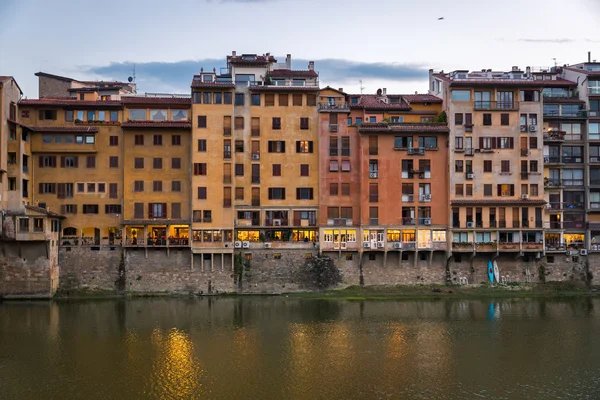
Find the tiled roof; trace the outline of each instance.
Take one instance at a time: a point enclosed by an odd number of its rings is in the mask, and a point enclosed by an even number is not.
[[[51,217],[63,218],[67,218],[65,216],[59,213],[54,212],[47,209],[35,206],[27,205],[24,207],[28,210],[40,213],[45,214]]]
[[[448,133],[449,129],[446,124],[426,123],[400,123],[396,124],[392,123],[362,123],[359,127],[359,133],[385,133],[408,132],[420,132],[425,133],[429,132],[436,133]]]
[[[131,96],[122,96],[121,100],[125,105],[132,104],[161,104],[186,105],[191,105],[191,97],[153,97]]]
[[[579,72],[589,76],[600,77],[600,71],[589,71],[581,68],[571,67],[565,67],[563,68],[572,71]]]
[[[275,78],[281,78],[279,77],[288,78],[315,78],[319,75],[313,70],[301,70],[279,69],[275,69],[268,73],[270,77]]]
[[[191,129],[192,125],[190,121],[131,121],[127,122],[124,122],[120,125],[124,128],[131,128],[135,129],[146,128],[157,128],[180,129]]]
[[[442,99],[439,98],[435,96],[427,94],[403,94],[399,96],[401,96],[406,100],[410,102],[411,103],[423,103],[427,102],[434,103],[443,103]],[[391,96],[396,96],[394,95],[388,95],[388,97]]]
[[[256,86],[250,86],[250,90],[255,91],[281,91],[285,92],[289,91],[292,92],[296,91],[303,92],[315,92],[321,89],[317,86],[292,86],[274,85],[270,85],[262,86],[258,85]]]
[[[35,132],[54,132],[77,133],[94,133],[98,132],[98,127],[82,126],[28,126],[22,125]]]
[[[480,204],[484,205],[503,204],[512,204],[535,205],[544,205],[547,203],[545,200],[523,199],[496,199],[474,200],[468,200],[454,200],[449,203],[452,205],[475,205]]]
[[[368,95],[364,95],[350,95],[350,97],[360,96],[358,103],[351,103],[349,107],[354,108],[378,109],[391,110],[404,110],[408,111],[411,110],[409,104],[405,102],[401,97],[398,103],[390,103],[388,94],[388,101],[387,103],[379,99],[384,96]]]
[[[99,100],[95,101],[91,100],[68,100],[64,98],[56,99],[58,98],[44,98],[40,99],[23,99],[18,103],[21,105],[30,105],[53,106],[60,106],[83,107],[96,107],[100,108],[105,107],[121,107],[122,104],[121,101],[113,100]]]
[[[215,82],[202,82],[202,81],[200,77],[201,76],[195,75],[193,81],[192,79],[191,87],[194,88],[235,88],[235,84],[233,83]]]
[[[343,95],[347,95],[348,94],[338,89],[334,88],[330,86],[327,86],[324,88],[319,89],[322,91],[328,90],[332,90],[339,93]]]

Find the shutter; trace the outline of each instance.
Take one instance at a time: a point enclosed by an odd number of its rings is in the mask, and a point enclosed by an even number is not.
[[[66,184],[64,183],[58,183],[57,188],[57,197],[60,198],[65,198],[66,196]]]
[[[514,186],[512,183],[510,186],[510,195],[513,196],[514,196]]]
[[[300,199],[300,188],[297,188],[296,191],[296,199]]]
[[[301,148],[300,143],[300,141],[296,141],[296,152],[299,153],[300,153]]]
[[[64,205],[59,206],[61,207],[60,210],[61,214],[65,214],[66,206]]]
[[[77,214],[78,205],[77,207],[77,205],[73,205],[73,214]]]
[[[42,168],[43,168],[43,164],[44,162],[43,163],[43,159],[44,161],[43,156],[39,156],[39,167]]]
[[[273,145],[272,147],[273,142],[272,141],[268,141],[268,152],[271,153],[272,151],[272,149]]]
[[[167,218],[167,203],[162,203],[163,213],[163,218]]]
[[[286,151],[286,142],[284,141],[282,141],[282,153],[285,153]]]
[[[501,196],[502,193],[501,186],[500,184],[497,184],[497,195],[500,196]]]
[[[313,141],[309,141],[309,153],[313,153]]]
[[[61,168],[64,168],[65,166],[65,156],[61,156],[60,160],[60,164]]]
[[[480,137],[479,140],[479,149],[483,149],[483,137]]]
[[[43,194],[43,183],[39,183],[39,187],[38,192],[39,194]]]
[[[148,203],[148,218],[151,219],[153,218],[153,203]]]
[[[511,137],[509,139],[509,148],[512,149],[514,148],[514,139],[515,138]]]
[[[56,183],[52,183],[51,188],[51,192],[52,194],[56,194]]]
[[[51,166],[54,168],[56,168],[57,165],[56,160],[56,156],[52,156],[51,159]]]
[[[39,110],[38,114],[38,118],[39,120],[43,120],[44,118],[44,112],[43,110]]]
[[[79,157],[78,156],[74,156],[74,167],[77,168],[78,168],[78,161]]]
[[[109,214],[109,205],[107,204],[105,204],[105,214]]]

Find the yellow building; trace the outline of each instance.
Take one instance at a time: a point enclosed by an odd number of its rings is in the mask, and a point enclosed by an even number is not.
[[[125,239],[124,245],[130,247],[190,247],[190,158],[191,140],[190,97],[150,97],[134,96],[122,97],[124,118],[122,125],[123,134],[121,147],[123,152],[123,219]]]
[[[291,56],[286,57],[286,64],[278,64],[271,55],[238,55],[234,52],[227,60],[227,66],[218,75],[215,70],[194,76],[192,83],[192,112],[194,147],[192,159],[193,248],[203,268],[217,268],[231,265],[233,249],[246,249],[246,258],[252,257],[249,249],[275,248],[288,249],[316,248],[317,236],[318,184],[318,157],[317,150],[318,134],[316,97],[318,90],[318,76],[314,69],[314,63],[310,63],[307,70],[295,71],[291,69]]]

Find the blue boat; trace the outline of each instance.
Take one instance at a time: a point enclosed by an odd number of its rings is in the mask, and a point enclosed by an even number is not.
[[[491,284],[492,283],[493,285],[494,281],[494,269],[493,264],[491,260],[489,260],[488,263],[488,276]]]

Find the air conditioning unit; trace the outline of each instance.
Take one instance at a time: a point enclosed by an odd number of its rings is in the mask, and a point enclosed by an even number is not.
[[[250,245],[249,241],[243,241],[242,244],[242,248],[249,248],[249,243]]]
[[[566,251],[566,255],[569,256],[573,255],[572,252],[573,251],[568,251],[570,250]]]
[[[370,248],[370,242],[363,242],[363,247],[366,248]]]
[[[273,225],[276,226],[281,226],[281,220],[279,219],[274,219],[273,221]]]
[[[423,197],[425,201],[431,201],[431,194],[424,194]]]
[[[579,251],[579,255],[586,256],[588,255],[588,253],[586,249],[582,249],[580,250]]]
[[[384,242],[380,242],[382,241],[378,242],[377,243],[377,248],[383,248],[384,246]]]
[[[466,175],[467,179],[474,179],[474,174],[472,173],[467,173]]]
[[[424,224],[425,225],[431,225],[431,218],[426,218],[423,220]]]
[[[402,243],[400,242],[396,242],[393,244],[393,248],[396,249],[401,249],[402,247]]]
[[[473,228],[475,227],[475,223],[473,222],[467,222],[467,228]]]
[[[536,132],[537,130],[537,125],[529,125],[529,131],[532,132]]]
[[[336,124],[330,124],[329,127],[329,132],[338,132],[338,125]]]
[[[240,241],[235,241],[234,246],[236,248],[242,248],[242,242]]]
[[[376,178],[378,178],[378,173],[376,172],[370,172],[369,177],[373,179]]]
[[[267,248],[271,248],[272,246],[272,244],[270,243],[264,243],[264,247]]]
[[[521,199],[525,200],[529,199],[529,195],[527,194],[523,194],[521,197]]]
[[[523,132],[527,132],[527,125],[520,125],[520,131]]]
[[[258,154],[252,154],[252,160],[260,160],[260,155]]]

